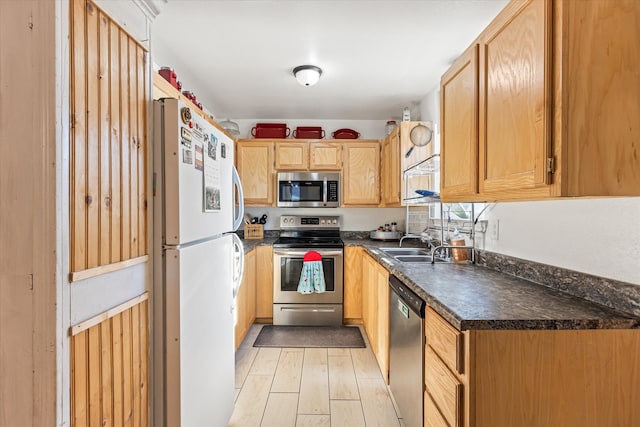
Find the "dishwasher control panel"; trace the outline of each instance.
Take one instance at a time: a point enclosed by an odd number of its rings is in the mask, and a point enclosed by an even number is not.
[[[395,276],[390,276],[389,281],[389,285],[400,298],[399,304],[405,303],[408,307],[422,317],[424,317],[426,303]],[[403,313],[406,308],[403,308],[398,307]],[[408,312],[404,315],[408,317]]]

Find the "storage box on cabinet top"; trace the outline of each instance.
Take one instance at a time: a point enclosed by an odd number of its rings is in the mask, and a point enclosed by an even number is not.
[[[298,126],[293,132],[293,137],[297,139],[322,139],[325,135],[325,131],[321,127],[313,126]]]
[[[341,129],[339,129],[335,131],[334,131],[332,135],[334,139],[355,139],[359,138],[360,134],[356,131],[351,129],[345,128]]]
[[[287,138],[290,134],[290,130],[285,123],[257,123],[255,127],[253,127],[251,131],[251,135],[256,138]]]

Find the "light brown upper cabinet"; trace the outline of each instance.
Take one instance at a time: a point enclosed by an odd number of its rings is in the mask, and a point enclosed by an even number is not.
[[[478,193],[478,139],[477,135],[478,97],[478,72],[477,67],[478,47],[475,43],[462,55],[442,77],[441,88],[441,144],[441,197],[447,199],[472,195]]]
[[[381,179],[381,204],[388,207],[401,205],[401,194],[402,172],[400,169],[400,129],[396,127],[382,142],[382,156]]]
[[[419,162],[428,158],[432,152],[431,143],[423,146],[414,146],[411,140],[411,132],[417,126],[423,125],[429,127],[433,125],[425,122],[409,121],[402,121],[382,142],[381,192],[382,196],[381,205],[388,207],[405,205],[405,199],[415,196],[414,189],[432,189],[432,179],[427,175],[412,175],[407,184],[405,180],[404,171]]]
[[[307,170],[309,165],[309,144],[306,142],[275,142],[275,169],[278,170],[295,170],[294,171]]]
[[[481,37],[481,49],[479,73],[480,85],[479,192],[485,194],[497,194],[510,197],[509,192],[513,190],[543,197],[549,192],[550,174],[547,168],[547,159],[551,158],[550,148],[551,74],[547,72],[550,62],[550,48],[551,26],[546,24],[551,18],[551,2],[546,0],[533,0],[521,4],[512,2],[504,11],[485,31]]]
[[[309,145],[310,157],[309,168],[312,170],[340,170],[342,167],[342,147],[341,143],[323,142],[310,142]]]
[[[637,124],[640,110],[636,97],[640,90],[637,65],[640,61],[640,2],[629,0],[610,2],[531,0],[512,0],[443,77],[441,84],[442,154],[442,196],[445,201],[482,200],[490,201],[532,200],[564,196],[640,196],[640,128]]]
[[[282,170],[301,171],[312,170],[340,170],[342,167],[342,147],[340,143],[305,141],[279,141],[275,143],[275,170]]]
[[[274,203],[274,143],[270,141],[247,140],[247,141],[237,141],[236,165],[243,187],[245,205],[252,206],[272,206]]]
[[[372,140],[369,141],[363,140],[356,142],[344,143],[343,150],[342,201],[342,205],[347,206],[377,206],[380,201],[380,182],[379,178],[380,160],[380,142]]]

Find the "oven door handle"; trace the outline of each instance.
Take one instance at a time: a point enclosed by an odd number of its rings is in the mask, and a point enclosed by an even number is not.
[[[296,307],[284,307],[280,308],[281,311],[302,312],[313,312],[328,313],[332,313],[336,312],[336,308],[316,308]]]
[[[328,194],[327,196],[328,190],[328,180],[326,174],[323,179],[323,205],[326,206],[327,206],[327,202]]]
[[[298,256],[303,257],[309,250],[313,250],[315,249],[303,250],[288,250],[274,249],[274,255],[287,256]],[[318,249],[314,250],[322,256],[342,256],[344,251],[340,250],[326,250]]]

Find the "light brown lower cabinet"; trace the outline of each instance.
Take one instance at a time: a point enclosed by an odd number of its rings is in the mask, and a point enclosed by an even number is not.
[[[273,319],[273,246],[259,246],[255,248],[256,253],[255,266],[256,294],[256,322],[263,323],[271,323]]]
[[[256,250],[254,249],[244,255],[244,273],[242,282],[238,290],[235,301],[236,305],[236,320],[234,333],[235,339],[235,349],[237,350],[247,333],[249,329],[256,319]]]
[[[363,303],[362,292],[362,261],[364,254],[362,247],[345,247],[344,252],[344,307],[343,315],[345,324],[362,324]]]
[[[477,330],[460,332],[429,307],[425,321],[426,348],[425,357],[425,426],[504,427],[575,427],[636,426],[640,417],[640,369],[640,330],[627,329],[565,330]],[[461,338],[451,340],[452,329]]]
[[[371,348],[377,360],[381,371],[387,385],[389,381],[389,298],[388,271],[368,255],[363,253],[362,264],[362,306],[363,324],[368,337]]]

